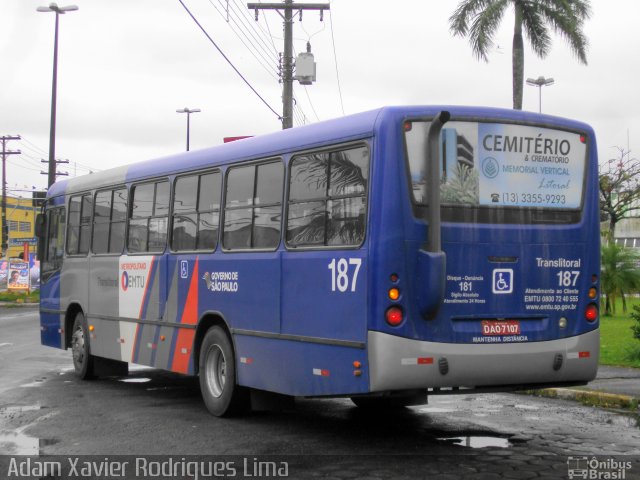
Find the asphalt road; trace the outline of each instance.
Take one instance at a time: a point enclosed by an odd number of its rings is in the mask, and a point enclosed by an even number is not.
[[[235,478],[257,476],[256,465],[287,466],[287,478],[435,478],[439,479],[458,478],[490,479],[505,478],[567,478],[571,467],[581,474],[590,469],[589,458],[602,462],[595,470],[601,473],[618,471],[622,461],[625,479],[640,478],[640,424],[637,416],[588,407],[568,401],[513,394],[492,394],[430,397],[430,405],[374,414],[357,409],[348,399],[297,399],[295,409],[278,412],[259,412],[233,419],[212,418],[202,406],[196,379],[160,371],[133,367],[128,377],[82,382],[73,377],[70,353],[40,346],[37,310],[0,309],[0,453],[10,456],[0,457],[0,478],[6,477],[3,466],[14,455],[93,455],[112,458],[121,455],[158,455],[162,456],[205,455],[236,465]],[[132,470],[125,478],[137,478]]]

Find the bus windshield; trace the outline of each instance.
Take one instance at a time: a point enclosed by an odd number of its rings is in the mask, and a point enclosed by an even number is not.
[[[582,204],[587,149],[585,136],[575,132],[515,124],[454,121],[446,124],[441,133],[440,151],[441,199],[443,206],[488,207],[533,207],[546,210],[550,209],[579,210]],[[414,203],[423,206],[427,202],[426,189],[425,158],[427,147],[427,135],[430,123],[425,121],[405,122],[405,138],[411,177]]]

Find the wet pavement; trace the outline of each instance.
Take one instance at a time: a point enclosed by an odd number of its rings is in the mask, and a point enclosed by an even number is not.
[[[83,456],[92,455],[117,461],[133,461],[131,456],[159,455],[153,458],[166,460],[168,455],[185,456],[185,461],[218,460],[236,468],[236,478],[255,476],[264,466],[270,479],[278,477],[286,463],[288,478],[350,479],[461,478],[487,479],[510,478],[569,478],[569,472],[580,476],[584,471],[608,474],[624,471],[624,478],[640,478],[640,424],[637,414],[583,406],[575,402],[513,394],[489,394],[429,397],[429,405],[372,413],[357,408],[347,399],[297,400],[295,409],[279,412],[255,412],[241,418],[222,419],[209,416],[202,404],[196,379],[141,367],[133,368],[129,376],[82,382],[72,374],[70,353],[39,346],[38,321],[28,317],[2,318],[0,346],[0,361],[2,365],[0,388],[0,452],[9,455]],[[6,477],[6,457],[0,457],[0,478]],[[137,478],[133,470],[127,478]]]

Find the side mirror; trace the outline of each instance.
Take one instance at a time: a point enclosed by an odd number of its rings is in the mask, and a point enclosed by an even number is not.
[[[428,233],[423,246],[423,250],[436,253],[441,251],[440,188],[440,133],[445,123],[449,121],[451,114],[447,111],[441,111],[432,121],[427,136],[427,150],[425,172],[427,173],[428,197],[428,208],[426,220],[428,224]]]
[[[35,232],[36,238],[37,236],[39,240],[42,240],[45,235],[45,217],[43,214],[39,214],[36,216],[35,225]]]
[[[44,214],[37,214],[35,222],[35,234],[38,240],[37,247],[37,255],[39,260],[43,261],[44,257],[46,236],[46,220]]]

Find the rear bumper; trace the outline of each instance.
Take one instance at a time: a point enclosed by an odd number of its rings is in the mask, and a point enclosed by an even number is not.
[[[441,387],[474,387],[512,385],[558,384],[572,382],[587,382],[595,378],[599,359],[599,329],[582,335],[558,340],[539,342],[477,345],[471,344],[450,344],[414,340],[373,331],[368,331],[370,392]],[[562,364],[559,369],[553,369],[558,354],[562,354]]]

